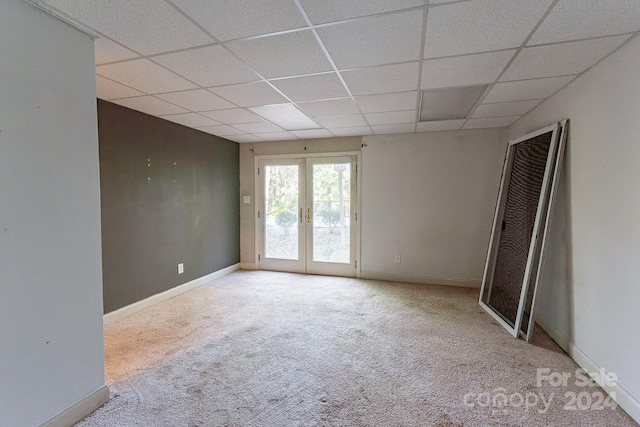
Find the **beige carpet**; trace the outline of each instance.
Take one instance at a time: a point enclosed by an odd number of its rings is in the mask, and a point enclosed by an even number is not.
[[[577,365],[540,331],[533,346],[512,337],[477,305],[477,290],[280,273],[240,271],[107,326],[105,332],[107,382],[111,390],[111,400],[78,426],[512,426],[637,426],[621,409],[598,408],[600,388],[575,385]],[[537,387],[536,368],[548,368],[550,373],[571,374],[566,386],[552,387],[547,380]],[[571,392],[582,400],[571,411]]]

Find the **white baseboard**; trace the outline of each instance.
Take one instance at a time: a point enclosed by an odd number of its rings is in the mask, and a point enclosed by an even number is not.
[[[570,340],[550,324],[551,323],[545,318],[539,314],[536,317],[536,321],[541,328],[547,332],[552,339],[583,369],[587,372],[592,373],[600,373],[599,379],[604,379],[607,372],[605,368],[600,366]],[[610,385],[603,381],[598,381],[599,385],[610,395],[623,410],[637,422],[640,423],[640,402],[623,387],[616,382],[614,385]]]
[[[222,277],[240,269],[240,263],[238,263],[199,278],[154,295],[111,312],[104,315],[102,324],[107,325],[120,319],[139,311],[165,301],[185,292],[203,285],[211,281]]]
[[[416,283],[451,286],[474,288],[481,288],[481,281],[477,280],[473,280],[452,278],[432,277],[400,274],[373,272],[362,270],[358,278],[367,279],[402,282]]]
[[[257,267],[256,263],[245,263],[241,262],[240,265],[240,269],[247,270],[256,270],[257,268]]]
[[[109,388],[105,385],[96,391],[48,421],[41,425],[41,427],[67,427],[72,426],[87,416],[106,403],[109,399]]]

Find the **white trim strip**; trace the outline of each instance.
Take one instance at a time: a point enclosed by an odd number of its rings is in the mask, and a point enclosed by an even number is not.
[[[361,270],[359,278],[364,279],[390,281],[439,285],[462,287],[471,288],[480,288],[481,282],[480,280],[475,280],[454,278],[434,277],[411,275],[376,272]]]
[[[107,325],[134,313],[172,298],[178,295],[203,285],[213,280],[220,278],[240,269],[240,263],[238,263],[199,278],[154,295],[111,312],[104,315],[102,324]]]
[[[75,404],[48,421],[41,425],[41,427],[64,427],[73,425],[92,413],[97,409],[106,403],[109,399],[109,388],[104,384],[103,386]]]
[[[549,321],[539,314],[536,317],[536,322],[566,353],[583,369],[587,372],[607,373],[604,367],[600,366],[595,362],[569,339],[551,325]],[[640,423],[640,402],[623,387],[617,382],[612,386],[602,381],[598,381],[599,385],[610,395],[623,410],[637,422]],[[605,378],[605,375],[600,376]]]

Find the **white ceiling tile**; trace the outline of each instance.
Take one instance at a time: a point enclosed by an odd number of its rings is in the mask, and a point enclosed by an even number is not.
[[[552,0],[476,0],[444,5],[430,8],[428,13],[425,49],[425,58],[430,58],[505,49],[517,47],[522,44],[551,4]]]
[[[221,123],[206,117],[204,117],[196,113],[185,113],[183,114],[178,114],[161,116],[163,119],[184,125],[190,127],[200,127],[207,126],[220,125]]]
[[[275,86],[294,102],[303,101],[307,101],[337,98],[348,96],[348,93],[336,73],[329,73],[325,74],[321,74],[283,79],[270,81]]]
[[[249,67],[221,46],[209,46],[191,50],[164,55],[154,57],[153,60],[182,76],[202,86],[217,86],[261,80]]]
[[[263,139],[267,141],[271,141],[290,140],[298,139],[299,138],[295,136],[288,132],[274,132],[272,133],[264,133],[256,134],[256,136],[258,136]]]
[[[462,128],[466,121],[464,118],[460,120],[448,120],[440,121],[422,122],[417,124],[417,131],[420,132],[432,131],[436,131],[457,130]]]
[[[319,117],[314,120],[324,128],[336,128],[357,127],[366,126],[368,125],[362,114],[357,115],[337,116],[323,117]]]
[[[528,45],[549,43],[632,32],[640,31],[640,3],[636,0],[562,0],[554,8],[531,38]]]
[[[349,98],[344,98],[338,99],[306,102],[298,103],[297,106],[306,114],[311,117],[343,115],[357,114],[359,111],[355,103]]]
[[[225,138],[232,141],[240,143],[257,142],[261,142],[265,140],[255,135],[250,135],[246,134],[244,135],[236,135],[226,136]]]
[[[177,75],[146,59],[138,59],[121,63],[99,66],[95,68],[97,74],[150,94],[182,90],[193,89],[197,88],[197,86]]]
[[[262,120],[262,121],[254,123],[235,124],[234,127],[245,132],[254,134],[257,133],[280,132],[284,130],[283,129],[275,125]]]
[[[317,129],[315,130],[310,130],[292,131],[289,133],[299,138],[306,139],[323,138],[327,138],[335,136],[328,131],[329,130],[323,129]]]
[[[420,59],[423,14],[422,10],[401,13],[368,18],[322,28],[317,30],[328,51],[338,68],[342,69],[411,61]]]
[[[421,85],[422,89],[442,88],[490,83],[494,82],[502,72],[517,50],[510,50],[437,59],[433,59],[425,61],[423,67]]]
[[[294,1],[286,0],[273,0],[269,1],[259,0],[172,0],[176,5],[206,29],[219,40],[224,41],[292,29],[304,27],[306,23],[297,8]]]
[[[416,119],[416,110],[409,110],[407,111],[385,112],[377,113],[373,113],[365,114],[365,117],[370,125],[374,126],[383,125],[391,125],[400,124],[415,123]]]
[[[498,103],[484,104],[479,105],[474,112],[471,117],[472,118],[502,117],[507,116],[522,115],[528,112],[540,103],[542,100],[530,100],[526,101],[519,101]]]
[[[464,125],[463,129],[473,129],[486,128],[505,127],[509,126],[522,116],[509,116],[507,117],[491,118],[487,118],[469,119],[465,125]]]
[[[213,126],[199,127],[198,130],[215,135],[224,137],[234,135],[244,135],[245,132],[226,125],[219,126]]]
[[[187,110],[159,99],[152,96],[141,96],[143,97],[124,98],[126,99],[112,100],[111,102],[148,114],[156,116],[189,112]]]
[[[258,115],[240,108],[235,108],[233,109],[229,109],[213,111],[203,111],[198,114],[200,114],[220,122],[231,125],[235,124],[259,122],[261,119]]]
[[[580,74],[615,49],[629,37],[627,36],[619,36],[587,40],[524,48],[518,55],[502,77],[501,81],[519,80],[575,74]]]
[[[103,34],[135,51],[146,55],[196,46],[212,42],[211,38],[164,0],[147,0],[143,1],[115,0],[106,1],[102,0],[46,0],[50,5]]]
[[[372,134],[370,127],[366,126],[362,126],[358,127],[334,128],[328,129],[331,133],[337,137],[356,136],[368,135]]]
[[[204,111],[222,109],[234,108],[235,105],[204,89],[168,93],[156,95],[157,97],[192,111]]]
[[[241,107],[248,107],[284,103],[288,101],[265,82],[255,82],[211,88],[211,91]]]
[[[413,133],[415,130],[415,124],[397,124],[395,125],[387,125],[373,126],[371,127],[375,135],[376,134],[385,134],[408,133]]]
[[[363,113],[370,113],[396,111],[415,109],[417,104],[417,91],[412,91],[408,92],[404,92],[385,94],[361,96],[354,97],[357,103]]]
[[[492,103],[538,99],[545,98],[551,95],[571,81],[576,76],[563,76],[550,78],[497,83],[490,91],[482,103]]]
[[[340,0],[301,0],[301,4],[309,17],[314,24],[318,24],[381,13],[421,6],[423,5],[423,0],[352,0],[348,1]]]
[[[412,62],[410,63],[386,65],[345,71],[341,73],[342,76],[353,95],[367,95],[416,90],[418,86],[419,68],[418,62]]]
[[[265,78],[274,78],[294,76],[332,71],[332,67],[311,31],[298,31],[298,32],[234,42],[227,45],[230,49]]]
[[[135,58],[138,55],[130,50],[106,38],[99,38],[94,40],[95,50],[95,63],[99,64],[118,61]]]
[[[97,97],[103,99],[107,100],[145,95],[144,93],[97,75],[96,78],[96,89]]]

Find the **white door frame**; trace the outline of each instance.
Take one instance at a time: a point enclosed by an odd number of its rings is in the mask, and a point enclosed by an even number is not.
[[[260,239],[261,227],[261,218],[258,217],[263,200],[259,200],[259,183],[258,168],[260,161],[264,160],[279,159],[296,159],[356,156],[355,178],[356,182],[356,205],[354,211],[354,221],[352,225],[355,236],[354,260],[355,264],[355,277],[360,277],[361,271],[361,264],[360,260],[361,256],[361,208],[362,182],[361,178],[362,174],[361,155],[361,151],[349,151],[347,152],[337,152],[293,154],[261,155],[254,156],[254,192],[253,197],[256,201],[255,205],[254,214],[255,227],[254,244],[255,251],[254,256],[256,268],[261,269],[260,265],[261,261],[261,243]]]

